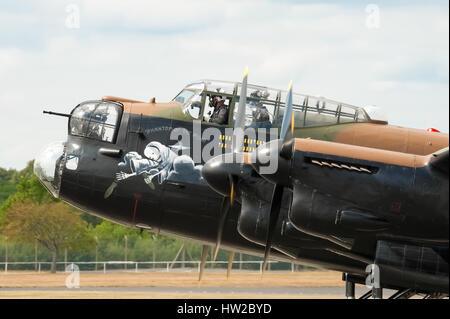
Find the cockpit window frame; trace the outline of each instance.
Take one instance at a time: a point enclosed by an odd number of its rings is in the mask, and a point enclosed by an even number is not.
[[[116,144],[120,126],[121,124],[124,111],[124,105],[119,102],[111,100],[88,100],[82,102],[75,106],[73,110],[71,111],[70,116],[68,123],[68,135],[83,138],[85,138],[96,141],[111,144]],[[87,130],[82,134],[75,134],[71,133],[71,126],[72,116],[76,109],[85,104],[95,104],[94,112],[98,106],[103,103],[108,104],[113,104],[119,107],[119,113],[115,124],[109,124],[103,123],[103,125],[107,125],[109,127],[114,127],[114,135],[111,141],[101,139],[93,137],[88,136]],[[89,128],[91,121],[90,117],[87,126]]]
[[[232,119],[232,113],[231,113],[234,108],[235,103],[236,99],[236,94],[222,93],[220,93],[212,91],[205,90],[201,93],[203,94],[202,102],[201,115],[200,119],[202,123],[202,124],[214,126],[219,127],[231,127]],[[227,123],[223,124],[214,123],[214,122],[205,121],[204,118],[204,113],[207,106],[206,104],[206,100],[208,96],[212,96],[214,95],[218,95],[222,96],[222,98],[226,100],[228,99],[229,100],[228,111],[228,118]]]

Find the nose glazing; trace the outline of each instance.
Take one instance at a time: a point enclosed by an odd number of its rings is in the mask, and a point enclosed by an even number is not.
[[[34,164],[34,173],[38,178],[45,188],[55,197],[59,197],[60,186],[61,182],[62,164],[64,157],[64,142],[55,142],[50,144],[43,148],[36,158]]]

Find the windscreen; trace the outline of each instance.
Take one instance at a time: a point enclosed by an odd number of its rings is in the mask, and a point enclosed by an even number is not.
[[[115,142],[116,132],[117,134],[118,125],[122,112],[122,108],[119,104],[107,101],[95,101],[93,102],[85,102],[76,107],[72,113],[69,126],[69,134],[72,135],[81,136],[112,143]]]

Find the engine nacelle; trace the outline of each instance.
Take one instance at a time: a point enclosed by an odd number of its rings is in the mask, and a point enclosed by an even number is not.
[[[270,207],[270,202],[266,202],[259,199],[248,194],[241,193],[241,211],[238,220],[237,228],[240,235],[249,241],[265,246],[266,240]],[[317,240],[317,238],[299,231],[288,219],[287,213],[292,199],[292,192],[285,190],[282,200],[283,204],[272,238],[272,247],[284,250],[288,247],[299,247],[313,249],[324,249],[330,246],[328,242]]]
[[[305,185],[295,184],[293,190],[293,196],[292,205],[288,215],[289,219],[296,228],[309,234],[324,238],[331,239],[328,237],[349,237],[366,232],[379,232],[388,229],[390,225],[385,219],[375,216],[373,213],[356,208],[353,204],[319,192],[315,189],[304,186]]]
[[[250,241],[261,245],[265,245],[266,240],[269,216],[269,212],[270,208],[269,204],[255,198],[251,198],[245,194],[241,194],[241,211],[238,220],[237,229],[240,235],[246,239]]]

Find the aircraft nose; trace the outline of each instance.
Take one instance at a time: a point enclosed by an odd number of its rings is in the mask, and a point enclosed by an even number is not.
[[[65,142],[53,142],[42,149],[36,158],[34,164],[34,173],[38,178],[43,185],[54,197],[58,198],[59,194],[60,187],[61,181],[62,165],[64,150]]]

